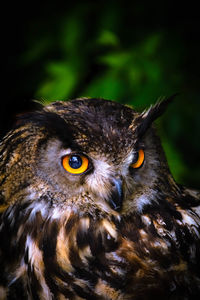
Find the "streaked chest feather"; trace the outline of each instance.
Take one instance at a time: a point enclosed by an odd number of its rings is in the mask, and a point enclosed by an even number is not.
[[[89,217],[81,217],[76,213],[69,210],[58,217],[58,211],[52,212],[52,217],[46,217],[43,211],[24,208],[24,212],[20,212],[14,224],[11,220],[6,219],[2,226],[7,227],[7,232],[13,228],[18,228],[14,233],[9,251],[5,252],[4,259],[9,261],[9,271],[12,270],[13,277],[8,279],[11,292],[17,284],[23,284],[27,290],[30,299],[141,299],[150,299],[159,294],[166,299],[180,294],[187,295],[190,300],[190,291],[186,291],[186,286],[194,287],[197,294],[200,287],[200,255],[199,251],[200,247],[199,239],[200,229],[198,225],[199,221],[198,217],[193,211],[177,210],[173,213],[169,211],[160,212],[152,210],[140,215],[132,215],[121,219],[114,217],[94,219]],[[1,239],[7,239],[3,235]],[[17,237],[17,246],[15,242]]]

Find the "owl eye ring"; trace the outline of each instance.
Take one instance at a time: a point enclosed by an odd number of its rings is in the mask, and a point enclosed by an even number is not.
[[[145,156],[144,155],[144,151],[143,149],[139,149],[137,153],[138,153],[137,160],[133,163],[131,165],[132,168],[136,169],[142,166],[142,165],[144,161]]]
[[[89,161],[87,157],[83,155],[79,154],[71,154],[64,156],[62,159],[62,165],[65,170],[69,173],[73,174],[74,175],[78,175],[83,173],[88,169]]]

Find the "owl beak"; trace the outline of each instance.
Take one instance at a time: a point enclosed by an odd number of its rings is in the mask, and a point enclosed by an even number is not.
[[[112,183],[113,185],[113,187],[111,195],[109,198],[109,203],[111,207],[112,208],[117,211],[121,211],[120,210],[122,206],[123,195],[122,180],[120,179],[113,179]]]

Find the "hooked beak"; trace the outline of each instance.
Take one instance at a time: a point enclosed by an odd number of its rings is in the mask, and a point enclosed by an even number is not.
[[[113,179],[112,183],[113,185],[112,192],[109,198],[109,203],[112,209],[117,210],[115,211],[120,211],[120,210],[122,206],[123,197],[122,180],[120,179]]]

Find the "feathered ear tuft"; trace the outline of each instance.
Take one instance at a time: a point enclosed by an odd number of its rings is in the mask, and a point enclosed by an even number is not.
[[[157,102],[156,104],[152,105],[149,109],[142,112],[134,121],[136,125],[136,131],[135,133],[137,137],[138,138],[142,137],[146,132],[151,125],[154,120],[155,120],[162,115],[165,111],[167,107],[173,100],[177,94],[175,94],[171,96],[172,97],[162,99]]]

